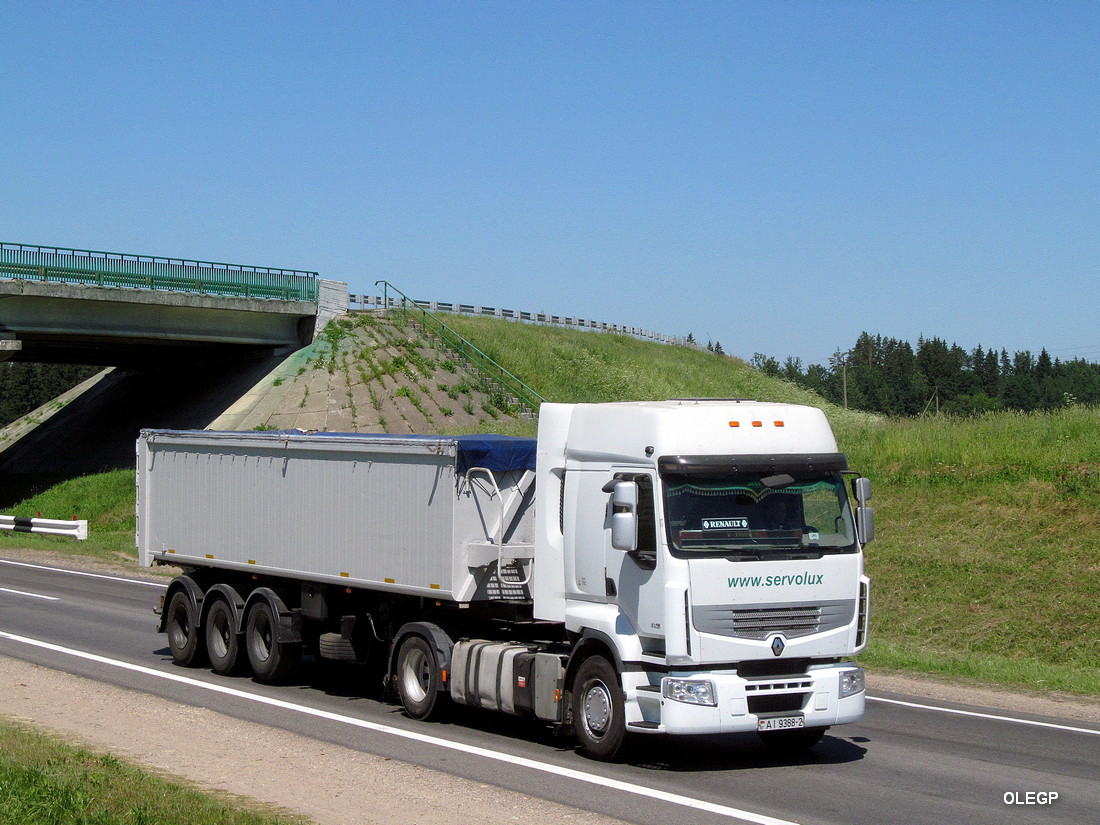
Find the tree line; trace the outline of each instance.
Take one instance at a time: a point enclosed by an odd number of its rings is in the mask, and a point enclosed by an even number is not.
[[[805,387],[839,405],[896,416],[914,416],[929,412],[968,415],[1008,409],[1025,411],[1053,409],[1075,404],[1100,404],[1100,365],[1077,358],[1067,361],[1052,358],[1045,348],[1036,356],[1030,351],[1016,351],[1011,357],[1006,350],[986,349],[980,345],[970,352],[939,338],[920,338],[915,349],[909,342],[863,332],[852,349],[836,352],[827,365],[814,364],[804,369],[800,359],[789,356],[782,365],[774,358],[756,352],[750,363],[768,375],[779,377]]]
[[[4,426],[52,400],[74,386],[97,373],[101,368],[78,365],[11,362],[3,360],[0,364],[0,426]]]

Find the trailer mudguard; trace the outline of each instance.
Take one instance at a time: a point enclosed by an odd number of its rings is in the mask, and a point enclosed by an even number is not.
[[[441,676],[439,683],[443,689],[449,691],[449,674],[454,643],[448,634],[436,624],[429,622],[416,621],[408,623],[402,626],[392,639],[390,651],[387,683],[391,682],[397,667],[397,656],[402,642],[410,635],[419,635],[430,642],[435,652],[437,666]]]
[[[276,633],[277,641],[281,643],[302,643],[300,628],[301,623],[300,611],[288,608],[277,592],[267,587],[260,587],[253,591],[249,596],[241,615],[242,619],[247,615],[253,604],[261,600],[268,602],[273,612],[278,618]]]
[[[231,610],[235,629],[237,633],[244,632],[245,601],[231,585],[220,583],[214,585],[206,592],[202,610],[201,609],[202,624],[206,624],[206,615],[209,611],[209,607],[214,601],[214,595],[224,598]]]
[[[204,592],[197,582],[187,574],[181,574],[171,581],[165,594],[163,604],[167,606],[177,591],[182,590],[187,593],[193,608],[192,614],[195,618],[194,630],[197,630],[201,623],[202,611],[204,599]],[[161,610],[158,632],[167,632],[168,610]]]

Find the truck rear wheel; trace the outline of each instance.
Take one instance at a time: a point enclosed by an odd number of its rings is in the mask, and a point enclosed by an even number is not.
[[[210,607],[205,621],[205,637],[207,652],[213,671],[221,675],[230,675],[238,669],[240,662],[239,635],[232,607],[223,598],[217,598]]]
[[[441,694],[441,677],[436,656],[431,644],[421,636],[411,634],[402,642],[398,654],[396,672],[396,687],[401,704],[410,717],[420,720],[436,718],[440,715],[447,698]]]
[[[249,611],[246,622],[245,641],[249,662],[257,679],[267,682],[280,681],[293,673],[299,666],[302,655],[302,642],[280,642],[278,638],[278,620],[269,602],[259,599]]]
[[[596,655],[586,660],[579,667],[572,692],[572,711],[574,731],[584,754],[599,761],[613,761],[618,754],[625,738],[625,699],[614,667],[605,657]]]
[[[179,588],[172,596],[168,603],[165,629],[167,634],[169,649],[173,659],[177,664],[186,667],[196,667],[202,664],[205,645],[197,620],[197,608],[186,591]]]

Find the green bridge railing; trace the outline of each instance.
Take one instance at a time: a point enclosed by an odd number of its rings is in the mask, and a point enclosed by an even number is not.
[[[437,336],[444,346],[462,357],[512,395],[521,403],[537,413],[539,407],[546,399],[483,352],[437,317],[426,310],[416,301],[411,299],[387,281],[379,280],[374,284],[383,288],[383,307],[402,311],[418,319],[426,331]],[[390,298],[390,292],[400,296],[399,300]]]
[[[318,294],[318,273],[310,272],[119,253],[37,246],[17,243],[0,243],[0,278],[46,281],[108,287],[137,288],[238,297],[316,302]]]

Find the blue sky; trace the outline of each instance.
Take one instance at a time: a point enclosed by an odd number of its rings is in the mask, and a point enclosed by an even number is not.
[[[971,349],[978,344],[1100,361],[1100,4],[1093,2],[139,2],[8,2],[0,4],[1,240],[315,270],[362,293],[383,277],[414,297],[573,315],[720,341],[726,351],[749,359],[756,352],[821,364],[865,331],[903,339],[937,336]]]

